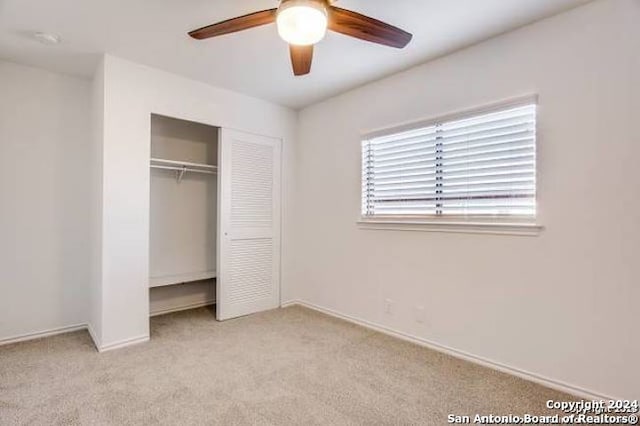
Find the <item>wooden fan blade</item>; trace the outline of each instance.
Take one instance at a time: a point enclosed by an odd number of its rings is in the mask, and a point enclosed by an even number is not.
[[[398,48],[403,48],[412,40],[412,34],[391,25],[383,22],[352,11],[332,6],[329,9],[329,29],[336,32],[363,40],[388,46]]]
[[[310,73],[312,62],[314,45],[304,46],[300,46],[290,45],[290,53],[293,70],[295,76],[300,76],[305,75]]]
[[[277,9],[270,9],[258,12],[257,12],[234,18],[217,23],[194,30],[188,33],[193,38],[200,40],[223,35],[240,31],[272,23],[276,20]]]

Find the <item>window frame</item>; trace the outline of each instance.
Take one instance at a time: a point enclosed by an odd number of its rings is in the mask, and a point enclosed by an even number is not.
[[[359,206],[360,216],[357,223],[362,229],[448,232],[453,232],[534,236],[538,235],[545,228],[538,223],[540,215],[539,194],[539,158],[538,154],[540,145],[539,118],[540,105],[538,101],[538,95],[533,94],[509,99],[474,108],[454,112],[428,119],[410,122],[396,126],[364,132],[359,140],[360,180],[360,201]],[[536,105],[535,176],[535,198],[536,210],[535,215],[382,215],[365,216],[362,207],[365,197],[363,175],[364,177],[364,165],[362,160],[364,143],[368,140],[433,126],[446,122],[468,119],[479,115],[488,114],[532,104]]]

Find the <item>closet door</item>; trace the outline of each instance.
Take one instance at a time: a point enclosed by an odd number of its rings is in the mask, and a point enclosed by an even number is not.
[[[222,129],[219,147],[219,215],[217,282],[217,319],[224,320],[279,307],[280,297],[280,230],[281,176],[281,140],[227,129]]]

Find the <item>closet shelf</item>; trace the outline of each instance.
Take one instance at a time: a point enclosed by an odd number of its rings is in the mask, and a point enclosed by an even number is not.
[[[172,285],[181,284],[192,282],[199,281],[216,278],[216,271],[205,271],[203,272],[189,273],[166,276],[152,277],[150,278],[149,287],[160,287]]]

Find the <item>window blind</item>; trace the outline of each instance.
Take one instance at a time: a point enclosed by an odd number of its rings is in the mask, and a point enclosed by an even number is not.
[[[386,216],[535,216],[536,209],[536,104],[530,104],[453,120],[445,121],[429,126],[362,141],[362,212],[365,217]]]

